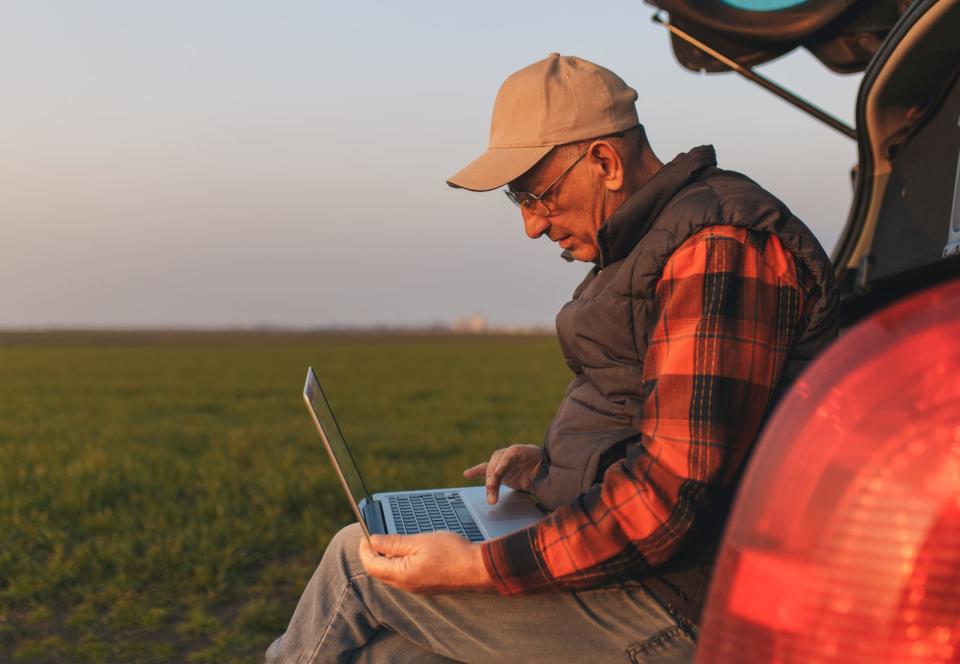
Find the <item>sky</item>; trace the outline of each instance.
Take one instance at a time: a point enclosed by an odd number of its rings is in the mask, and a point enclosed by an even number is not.
[[[654,149],[664,161],[698,144],[715,144],[720,166],[745,173],[783,199],[830,251],[844,225],[851,197],[850,170],[856,159],[855,143],[733,74],[705,76],[682,69],[673,58],[665,29],[651,23],[652,8],[639,2],[339,2],[210,0],[199,2],[4,0],[0,13],[0,328],[215,327],[303,327],[435,324],[477,314],[497,325],[548,325],[590,266],[561,261],[556,245],[525,237],[519,213],[499,192],[479,194],[449,189],[444,180],[485,149],[494,97],[506,75],[554,52],[586,58],[613,70],[639,92],[638,111]],[[859,75],[838,77],[802,50],[762,67],[760,71],[851,123]]]

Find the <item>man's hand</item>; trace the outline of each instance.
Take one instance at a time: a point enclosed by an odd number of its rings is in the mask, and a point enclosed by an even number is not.
[[[507,448],[495,450],[488,462],[481,463],[464,471],[463,476],[469,479],[485,476],[488,503],[492,505],[497,502],[501,483],[517,490],[529,491],[542,461],[542,450],[541,446],[513,444]]]
[[[368,574],[390,585],[405,591],[428,594],[463,591],[483,592],[493,590],[494,586],[483,562],[480,544],[472,544],[460,536],[451,532],[436,532],[416,535],[372,535],[369,544],[366,537],[361,538],[359,552],[361,561]]]

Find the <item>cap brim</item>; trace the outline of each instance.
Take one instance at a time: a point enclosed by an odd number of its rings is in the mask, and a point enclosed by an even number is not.
[[[453,176],[446,181],[449,186],[478,192],[487,191],[499,188],[518,178],[539,162],[554,146],[538,146],[534,147],[498,148],[489,149]]]

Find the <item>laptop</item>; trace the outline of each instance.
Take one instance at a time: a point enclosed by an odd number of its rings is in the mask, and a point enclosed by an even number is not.
[[[546,516],[528,494],[502,486],[497,505],[487,505],[485,486],[373,493],[369,492],[312,366],[308,370],[303,393],[304,400],[356,517],[368,539],[371,534],[411,534],[447,530],[457,533],[473,542],[494,539],[529,526]]]

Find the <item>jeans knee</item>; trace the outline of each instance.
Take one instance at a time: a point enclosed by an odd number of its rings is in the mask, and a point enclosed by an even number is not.
[[[343,528],[335,534],[328,545],[324,555],[324,560],[336,561],[346,569],[348,577],[362,570],[359,560],[359,543],[364,534],[359,524],[353,523]]]
[[[333,552],[334,551],[338,552],[350,548],[356,548],[362,535],[362,531],[358,523],[353,523],[339,530],[330,541],[326,550]]]

